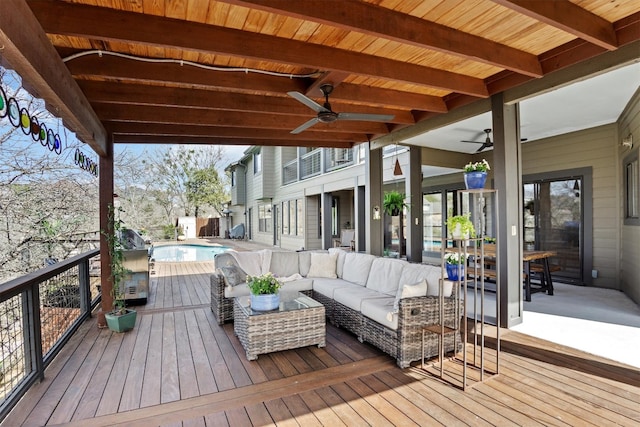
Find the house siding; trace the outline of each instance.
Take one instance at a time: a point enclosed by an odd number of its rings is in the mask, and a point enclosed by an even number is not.
[[[592,269],[598,271],[598,277],[593,279],[592,286],[620,289],[618,272],[619,238],[620,223],[618,209],[620,202],[620,191],[616,150],[617,128],[616,124],[610,124],[576,132],[570,133],[526,144],[522,146],[523,175],[591,167],[593,176],[592,200],[593,226]],[[585,248],[587,254],[589,248]]]
[[[640,156],[640,89],[634,95],[621,115],[618,124],[618,135],[616,142],[620,142],[623,137],[633,134],[633,148],[629,150],[616,143],[619,167],[618,180],[621,196],[618,213],[621,225],[619,258],[620,262],[619,270],[620,274],[620,287],[631,299],[640,304],[640,225],[624,225],[625,212],[624,201],[624,160],[631,155]]]

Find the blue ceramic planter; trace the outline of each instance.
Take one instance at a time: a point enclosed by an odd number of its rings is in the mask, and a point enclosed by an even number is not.
[[[484,188],[487,177],[487,172],[468,172],[464,173],[464,177],[465,185],[467,189],[480,189]]]
[[[456,264],[447,264],[449,263],[445,264],[448,279],[452,281],[456,281],[459,280],[458,273],[459,266]],[[461,272],[464,277],[464,265],[461,266]]]
[[[279,308],[280,298],[279,294],[267,294],[255,295],[251,294],[251,309],[258,311],[269,311]]]

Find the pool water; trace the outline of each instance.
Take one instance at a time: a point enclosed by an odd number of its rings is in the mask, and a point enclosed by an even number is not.
[[[156,261],[172,262],[193,261],[212,261],[215,255],[224,252],[229,249],[229,247],[221,246],[212,246],[188,244],[182,244],[178,245],[153,246],[151,256]]]

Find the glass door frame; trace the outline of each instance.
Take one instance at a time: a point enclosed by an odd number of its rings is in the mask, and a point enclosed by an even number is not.
[[[582,204],[582,239],[580,251],[582,269],[581,280],[579,285],[592,285],[593,252],[593,180],[591,167],[571,169],[545,172],[541,173],[522,175],[522,184],[535,184],[544,181],[553,181],[562,180],[581,179],[582,183],[582,187],[580,188]],[[521,212],[522,217],[525,214]]]

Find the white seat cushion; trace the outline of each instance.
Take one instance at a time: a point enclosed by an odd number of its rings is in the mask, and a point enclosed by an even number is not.
[[[359,286],[352,283],[339,279],[317,278],[313,278],[313,290],[329,298],[333,299],[335,290],[341,288],[350,287],[354,287]]]
[[[363,300],[374,298],[378,299],[387,297],[387,295],[381,293],[364,287],[356,286],[334,289],[333,299],[337,302],[358,312],[361,312],[361,305]]]
[[[285,282],[279,292],[284,292],[307,291],[313,288],[313,279],[301,279],[293,281]],[[230,298],[250,295],[249,289],[246,283],[243,283],[232,287],[230,286],[225,286],[224,294],[226,298]]]
[[[281,289],[280,287],[280,292],[290,292],[297,291],[299,292],[304,291],[308,291],[312,290],[313,286],[313,279],[308,279],[304,278],[299,280],[289,281],[283,282]]]
[[[394,305],[395,297],[385,297],[381,298],[366,299],[362,301],[361,311],[362,315],[392,330],[397,330],[398,326],[398,315],[396,310],[394,310]]]

